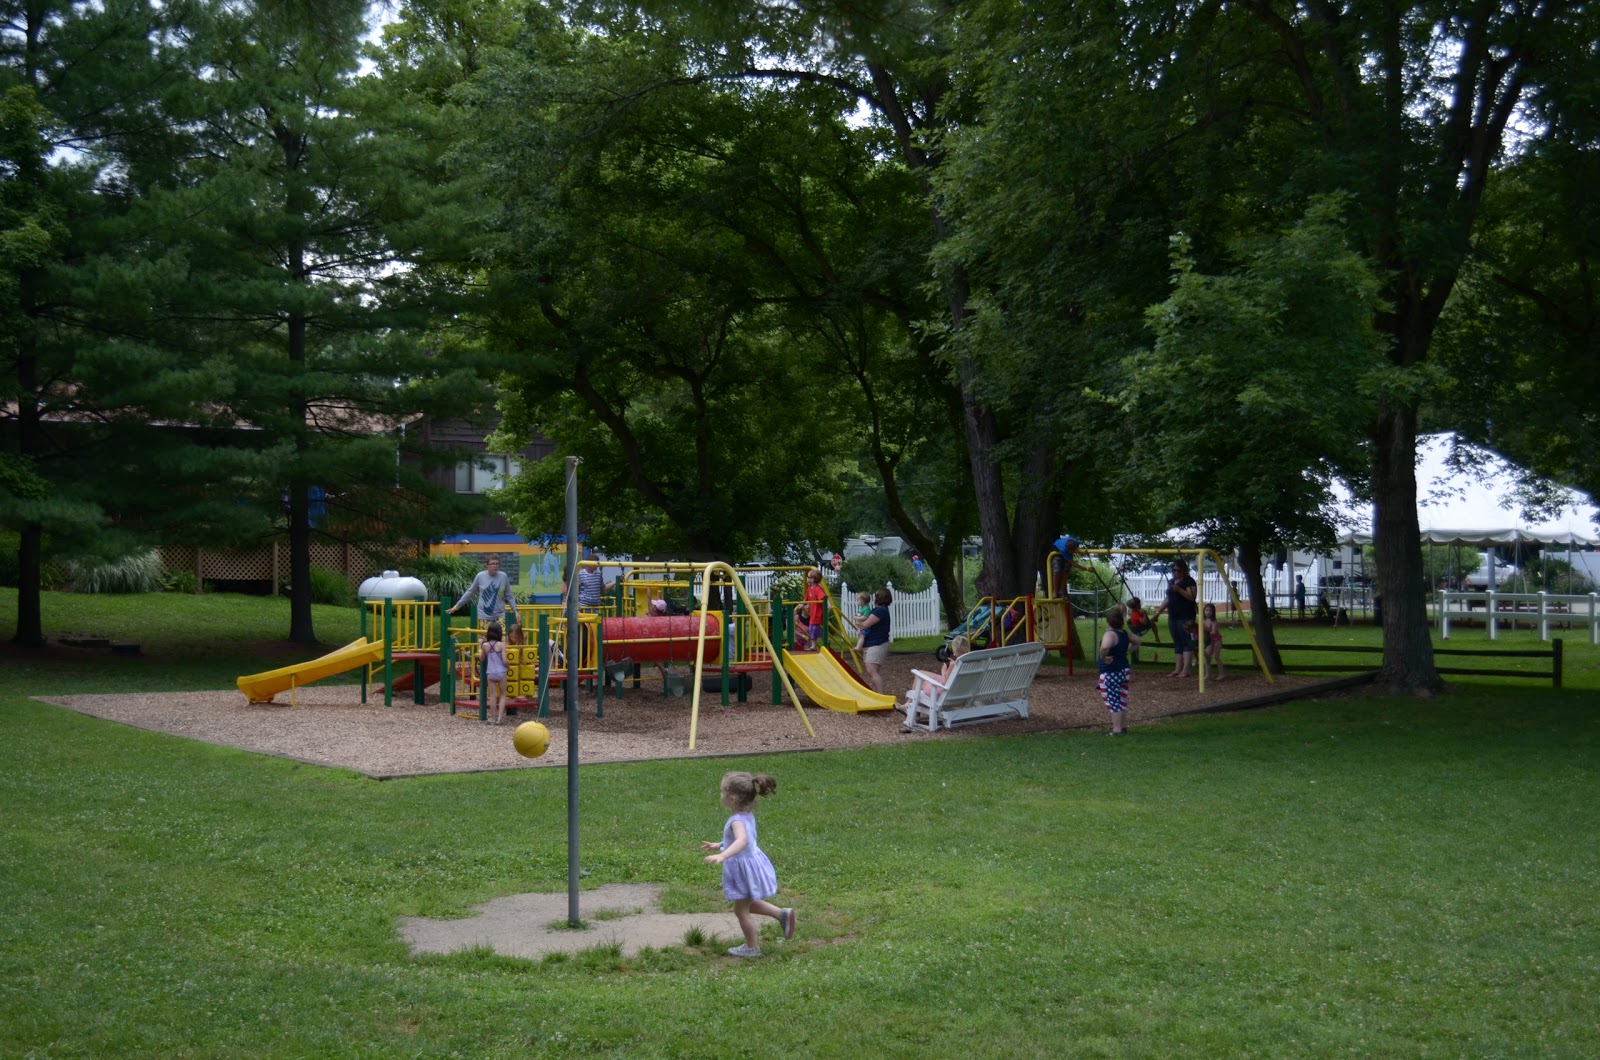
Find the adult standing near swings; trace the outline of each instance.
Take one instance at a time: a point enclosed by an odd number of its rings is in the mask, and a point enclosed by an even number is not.
[[[610,591],[614,586],[614,582],[607,582],[601,569],[597,566],[580,566],[575,577],[578,593],[578,603],[581,610],[598,613],[604,606],[604,593]],[[584,547],[582,557],[585,562],[595,560],[596,554],[593,548]],[[563,603],[571,587],[563,586]]]
[[[1190,675],[1195,659],[1197,647],[1196,637],[1190,630],[1197,617],[1197,584],[1190,574],[1188,565],[1183,559],[1177,559],[1172,562],[1172,575],[1167,588],[1166,600],[1156,613],[1157,618],[1163,612],[1167,612],[1170,632],[1173,640],[1175,668],[1168,677],[1185,677]]]
[[[490,554],[485,557],[485,570],[478,572],[456,605],[448,609],[449,614],[455,615],[472,599],[476,597],[474,612],[477,623],[486,627],[489,623],[504,621],[507,626],[517,625],[517,616],[508,576],[500,571],[500,559],[498,555]]]

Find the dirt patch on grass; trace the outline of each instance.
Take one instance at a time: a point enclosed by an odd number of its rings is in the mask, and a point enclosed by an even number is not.
[[[567,725],[558,688],[552,696],[550,751],[537,760],[522,759],[511,746],[515,724],[531,718],[531,712],[497,727],[480,723],[474,714],[453,716],[430,689],[427,705],[414,705],[410,691],[396,694],[391,708],[377,692],[362,703],[358,685],[302,687],[290,707],[287,692],[270,705],[250,705],[238,691],[40,697],[42,701],[129,725],[386,778],[421,774],[565,766],[567,759]],[[815,736],[807,732],[792,704],[772,705],[770,677],[757,674],[746,702],[722,707],[719,694],[702,694],[694,749],[690,751],[691,698],[663,696],[659,679],[616,698],[608,694],[598,718],[594,693],[585,689],[578,698],[580,764],[671,758],[760,754],[1080,728],[1101,729],[1107,723],[1093,673],[1046,664],[1032,687],[1030,718],[987,723],[950,732],[901,734],[901,715],[893,712],[842,714],[804,705]],[[1233,672],[1200,691],[1194,678],[1171,679],[1164,667],[1137,671],[1130,690],[1128,720],[1135,729],[1168,716],[1251,705],[1264,696],[1310,692],[1327,684],[1309,677],[1278,677],[1270,685],[1260,673]],[[891,655],[884,668],[887,687],[900,691],[912,685],[911,669],[936,669],[931,653]]]

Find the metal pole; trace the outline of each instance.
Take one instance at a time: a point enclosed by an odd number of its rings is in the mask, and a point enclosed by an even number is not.
[[[567,652],[564,697],[567,721],[568,870],[569,927],[578,927],[581,921],[579,904],[578,727],[577,693],[579,653],[575,648],[580,644],[577,589],[578,529],[576,476],[579,458],[570,456],[566,458],[565,533],[567,546],[566,581],[568,588],[566,603]]]

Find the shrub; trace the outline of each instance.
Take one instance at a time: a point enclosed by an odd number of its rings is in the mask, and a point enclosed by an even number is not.
[[[768,598],[775,603],[785,601],[798,601],[804,599],[806,584],[804,571],[791,571],[774,578],[768,592]]]
[[[313,565],[310,570],[311,599],[313,603],[340,606],[352,606],[355,602],[354,590],[348,579],[340,572],[321,566]]]
[[[140,593],[160,591],[163,587],[161,558],[156,550],[150,550],[109,561],[64,559],[59,566],[68,590],[81,593]]]
[[[312,603],[339,606],[352,606],[357,603],[354,588],[344,574],[334,570],[313,564],[310,569],[310,594]],[[293,583],[285,579],[279,590],[286,595],[293,593]]]
[[[1530,560],[1521,572],[1504,578],[1499,587],[1501,591],[1516,593],[1536,593],[1542,590],[1555,594],[1583,594],[1591,591],[1593,585],[1583,572],[1575,570],[1564,561],[1552,558]]]
[[[452,604],[464,594],[481,568],[479,564],[472,559],[462,555],[434,554],[412,561],[410,570],[401,570],[401,574],[414,576],[423,582],[427,590],[428,599]]]
[[[20,579],[20,535],[13,533],[0,533],[0,586],[9,587],[17,587]]]
[[[196,576],[192,571],[184,570],[168,571],[162,581],[162,589],[167,592],[189,594],[199,594],[201,588]]]
[[[872,591],[890,584],[896,594],[916,594],[926,589],[935,581],[931,570],[918,574],[907,557],[872,554],[845,560],[840,572],[842,578],[852,591]]]
[[[18,587],[20,580],[20,555],[21,535],[14,531],[0,531],[0,587]],[[40,585],[42,590],[51,591],[63,588],[67,580],[58,561],[46,558],[41,562]]]

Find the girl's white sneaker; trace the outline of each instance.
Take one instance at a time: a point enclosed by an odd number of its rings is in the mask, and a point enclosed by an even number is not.
[[[752,958],[761,956],[761,951],[759,947],[751,947],[747,945],[740,945],[727,950],[730,956],[742,958]]]

